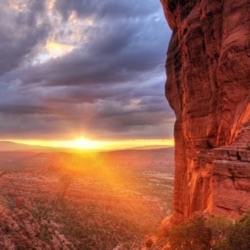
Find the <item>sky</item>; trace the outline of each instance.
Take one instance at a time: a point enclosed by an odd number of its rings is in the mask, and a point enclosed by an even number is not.
[[[173,139],[174,114],[167,102],[164,95],[165,73],[165,61],[167,48],[171,33],[165,20],[161,5],[159,0],[128,0],[124,1],[110,0],[5,0],[0,3],[0,140],[48,140],[52,141],[71,140],[81,137],[100,141],[153,140]]]

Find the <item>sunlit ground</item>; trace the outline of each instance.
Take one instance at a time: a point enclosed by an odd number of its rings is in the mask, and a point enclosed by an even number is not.
[[[172,139],[160,139],[144,140],[146,139],[138,140],[130,140],[104,141],[92,140],[84,137],[80,137],[72,140],[61,140],[63,141],[55,140],[10,140],[10,141],[23,144],[40,146],[58,148],[66,148],[82,150],[105,150],[124,149],[140,147],[161,146],[166,147],[173,146],[174,144],[174,140]]]
[[[0,178],[0,187],[2,191],[0,195],[1,204],[8,204],[1,207],[3,216],[3,226],[0,225],[0,249],[12,249],[5,246],[11,241],[13,249],[29,249],[36,244],[37,249],[47,249],[51,246],[56,246],[56,249],[82,249],[86,250],[101,249],[105,250],[116,249],[120,246],[126,250],[139,249],[145,236],[156,229],[163,217],[170,213],[171,205],[166,202],[172,200],[172,179],[168,179],[168,166],[173,164],[172,150],[161,149],[159,150],[136,150],[98,153],[94,152],[80,154],[51,152],[42,154],[38,153],[24,154],[3,152],[0,158],[0,172],[2,165],[9,170]],[[1,230],[5,230],[7,224],[10,233],[6,241],[1,241]],[[84,139],[78,139],[72,142],[75,146],[80,147],[85,143]],[[20,244],[26,247],[21,248]]]

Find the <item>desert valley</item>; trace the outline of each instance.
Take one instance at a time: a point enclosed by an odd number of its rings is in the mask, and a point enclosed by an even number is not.
[[[109,249],[140,249],[146,236],[156,231],[161,220],[172,211],[173,175],[173,148],[163,148],[159,149],[138,149],[104,152],[54,152],[4,151],[4,148],[0,153],[0,212],[1,216],[0,231],[0,249],[17,249],[21,250],[34,249],[80,249],[84,250]]]

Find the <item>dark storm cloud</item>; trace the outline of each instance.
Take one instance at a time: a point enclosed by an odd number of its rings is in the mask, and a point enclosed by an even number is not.
[[[137,114],[135,113],[130,115],[128,120],[126,116],[118,115],[115,119],[111,119],[107,117],[96,119],[96,122],[86,127],[87,131],[95,130],[95,136],[105,138],[120,138],[124,139],[128,138],[147,139],[172,138],[173,132],[173,124],[174,120],[163,119],[162,113],[154,113],[149,115],[149,113],[141,113]],[[102,132],[105,131],[105,133]]]
[[[12,104],[14,105],[0,105],[0,113],[15,114],[36,114],[43,113],[41,114],[47,113],[51,113],[51,110],[47,109],[44,107],[35,106],[29,105],[18,105]]]
[[[6,5],[11,5],[12,1],[2,1],[0,4],[0,56],[0,75],[1,75],[19,66],[25,56],[29,54],[33,48],[37,43],[41,43],[48,33],[48,24],[45,19],[40,24],[37,20],[39,16],[43,15],[44,11],[44,5],[43,1],[35,0],[37,1],[27,1],[28,11],[17,13],[14,14],[12,11],[6,12]],[[20,4],[15,7],[21,6]]]
[[[20,76],[25,84],[64,85],[73,85],[109,83],[119,83],[133,80],[142,81],[144,74],[150,73],[160,65],[162,65],[165,59],[166,42],[166,35],[162,28],[163,23],[154,22],[150,17],[149,20],[142,19],[138,21],[131,20],[127,22],[118,19],[115,24],[106,22],[101,26],[94,27],[89,37],[89,41],[85,44],[67,56],[49,62],[45,65],[41,65],[23,71]]]
[[[86,17],[94,15],[100,18],[105,17],[111,17],[116,19],[122,18],[139,17],[148,15],[153,12],[158,10],[158,6],[154,2],[153,0],[149,0],[146,4],[144,1],[133,0],[123,1],[111,0],[107,1],[91,0],[93,1],[85,0],[56,0],[56,6],[57,10],[61,13],[64,18],[67,19],[72,11],[76,11],[80,16]]]
[[[164,95],[164,84],[165,78],[164,65],[167,43],[171,32],[167,30],[160,4],[156,0],[150,0],[146,2],[137,0],[119,1],[109,0],[105,1],[65,0],[56,0],[54,8],[63,19],[61,25],[69,23],[73,11],[77,12],[77,17],[84,25],[85,19],[91,19],[94,23],[85,28],[82,34],[84,42],[76,44],[74,50],[66,55],[49,60],[43,63],[31,64],[32,58],[49,37],[59,37],[68,32],[68,28],[56,30],[55,24],[48,21],[48,15],[44,1],[30,1],[28,10],[17,15],[6,14],[12,21],[11,28],[18,31],[7,34],[5,25],[0,24],[0,35],[5,33],[4,45],[0,44],[0,54],[7,59],[0,61],[2,76],[0,80],[0,87],[4,91],[0,91],[0,133],[6,135],[23,136],[32,137],[36,134],[49,137],[68,134],[73,130],[78,131],[84,131],[88,134],[104,138],[158,138],[170,136],[172,132],[172,124],[169,128],[165,125],[168,120],[172,123],[173,113],[167,105]]]
[[[133,86],[123,86],[125,85],[108,87],[101,85],[88,85],[86,86],[76,86],[68,87],[56,88],[55,87],[53,91],[49,86],[48,91],[48,92],[44,98],[46,102],[63,103],[71,103],[75,104],[80,103],[93,103],[98,100],[101,99],[109,99],[120,100],[126,96],[126,99],[128,95],[132,94],[133,90]]]

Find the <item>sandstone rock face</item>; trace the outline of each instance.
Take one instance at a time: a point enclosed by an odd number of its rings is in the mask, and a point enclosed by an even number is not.
[[[205,212],[230,216],[235,218],[245,211],[250,208],[250,0],[161,0],[167,20],[173,32],[168,51],[166,66],[167,73],[166,94],[170,104],[176,113],[175,136],[176,147],[175,164],[174,215],[171,219],[174,224],[188,218],[195,212]]]

